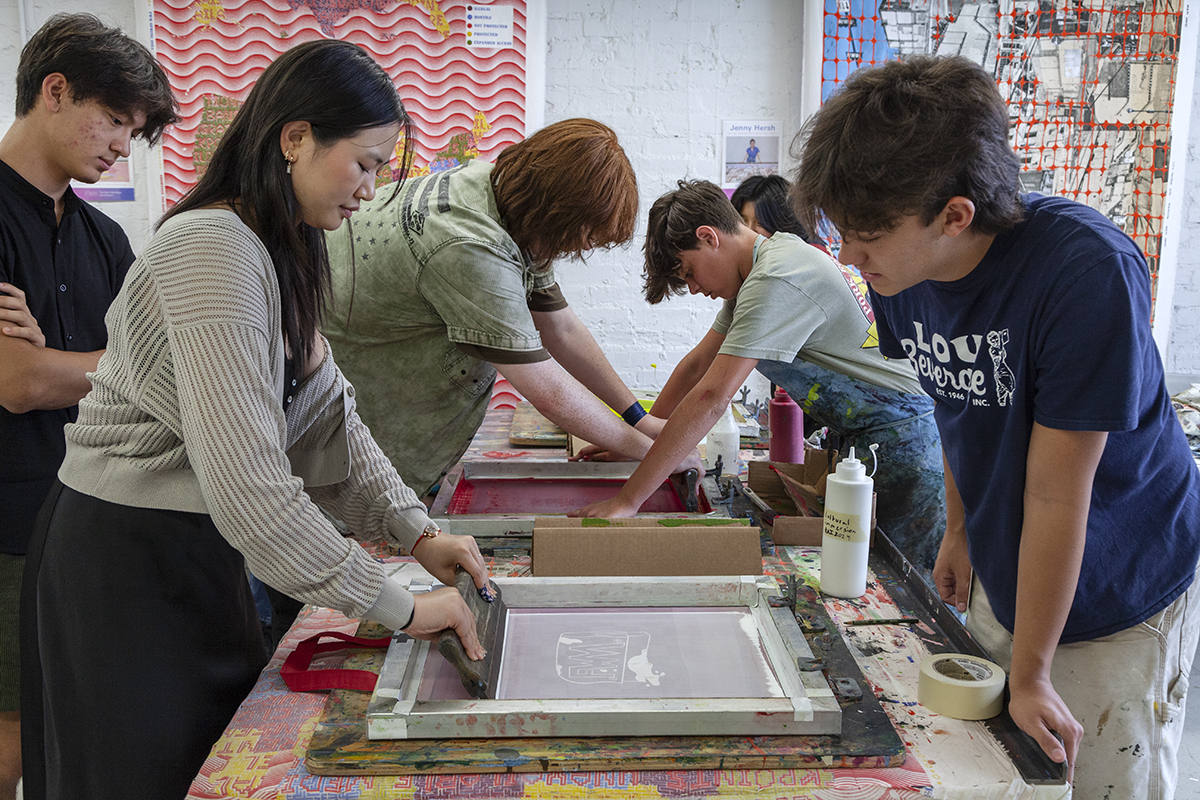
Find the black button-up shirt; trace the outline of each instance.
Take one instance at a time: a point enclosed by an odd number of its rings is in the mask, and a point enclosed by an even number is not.
[[[0,160],[0,280],[24,291],[31,311],[46,338],[46,348],[84,352],[105,348],[108,340],[103,317],[120,288],[133,256],[128,238],[117,223],[66,189],[61,225],[56,218],[54,200],[23,179],[11,167]],[[15,415],[0,406],[0,552],[24,554],[36,514],[55,477],[65,453],[64,425],[77,417],[77,407]]]

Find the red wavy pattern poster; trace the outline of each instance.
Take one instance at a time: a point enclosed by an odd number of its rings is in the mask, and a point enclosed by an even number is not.
[[[513,48],[467,46],[468,9],[481,4],[454,0],[152,0],[154,45],[181,105],[182,122],[169,128],[163,138],[164,198],[171,206],[191,187],[256,78],[271,61],[294,44],[320,38],[338,38],[359,44],[370,52],[394,80],[413,122],[411,175],[435,172],[477,157],[492,161],[502,148],[524,137],[527,90],[526,63],[527,25],[525,0],[510,0],[502,5],[512,6]],[[393,179],[400,168],[399,159],[393,159]]]

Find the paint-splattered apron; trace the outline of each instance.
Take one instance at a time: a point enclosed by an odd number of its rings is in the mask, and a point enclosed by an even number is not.
[[[878,469],[874,477],[877,495],[877,525],[928,578],[945,528],[945,493],[940,440],[933,417],[934,401],[924,394],[908,394],[862,381],[797,358],[791,363],[760,360],[756,369],[771,381],[786,390],[812,420],[830,430],[830,444],[844,456],[852,445],[870,472],[871,462],[868,445],[878,443]]]

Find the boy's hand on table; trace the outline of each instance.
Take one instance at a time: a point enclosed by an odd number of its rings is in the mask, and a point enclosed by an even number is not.
[[[932,574],[935,585],[943,602],[953,606],[961,613],[967,611],[971,582],[972,572],[965,535],[955,535],[952,528],[948,526],[939,549]]]
[[[1018,727],[1035,739],[1044,752],[1054,761],[1060,763],[1066,762],[1066,777],[1068,785],[1072,782],[1074,766],[1083,732],[1082,726],[1075,718],[1048,680],[1044,678],[1024,684],[1018,676],[1010,677],[1010,692],[1009,713]]]
[[[677,474],[685,471],[689,469],[696,469],[699,478],[703,478],[706,473],[702,460],[697,449],[693,449],[680,463],[677,468],[671,474]]]
[[[603,518],[608,519],[634,517],[638,511],[638,507],[632,506],[626,502],[619,495],[608,500],[596,502],[568,514],[569,517]]]
[[[568,461],[589,461],[604,462],[627,461],[633,460],[615,452],[606,449],[597,445],[590,444],[579,450],[574,456],[569,457]]]

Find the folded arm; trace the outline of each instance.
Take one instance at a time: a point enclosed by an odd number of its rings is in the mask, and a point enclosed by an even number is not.
[[[45,346],[45,337],[36,319],[29,308],[24,291],[17,287],[6,283],[0,283],[0,326],[0,333],[10,337],[24,339],[40,348]]]
[[[0,406],[17,415],[34,410],[48,410],[66,408],[77,404],[92,388],[86,374],[95,370],[103,351],[81,352],[63,351],[36,345],[25,339],[3,334],[0,338]]]
[[[34,410],[52,410],[74,406],[92,389],[86,373],[94,371],[103,351],[84,352],[64,351],[45,347],[45,337],[29,308],[24,291],[10,284],[0,282],[0,357],[0,405],[12,413],[19,414]]]

